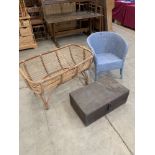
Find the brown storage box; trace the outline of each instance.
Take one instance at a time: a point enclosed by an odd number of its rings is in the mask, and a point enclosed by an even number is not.
[[[129,94],[129,90],[110,77],[105,76],[101,79],[100,79],[96,82],[92,83],[85,87],[80,88],[70,93],[70,101],[73,108],[78,115],[86,126],[92,123],[106,114],[110,112],[126,102],[127,99]]]
[[[22,27],[24,28],[20,28],[20,34],[21,36],[25,36],[32,35],[32,32],[31,27]]]

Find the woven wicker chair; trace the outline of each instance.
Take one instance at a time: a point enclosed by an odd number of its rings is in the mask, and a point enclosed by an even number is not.
[[[97,32],[92,34],[87,38],[87,42],[92,51],[94,55],[95,71],[95,80],[97,80],[100,73],[116,69],[120,69],[121,78],[123,78],[123,71],[124,63],[128,48],[127,44],[121,36],[113,32]]]
[[[20,62],[19,67],[20,65],[19,70],[21,75],[29,88],[34,92],[34,94],[39,96],[43,102],[45,106],[45,109],[48,109],[48,101],[45,97],[45,92],[50,89],[53,89],[69,80],[73,79],[73,78],[79,74],[82,74],[84,78],[85,82],[85,84],[88,84],[88,77],[85,71],[88,70],[91,65],[93,58],[91,51],[82,46],[71,44],[51,51],[49,51],[40,55],[35,56]]]

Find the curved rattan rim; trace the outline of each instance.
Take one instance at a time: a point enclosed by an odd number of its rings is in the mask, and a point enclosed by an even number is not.
[[[39,80],[40,81],[35,81],[34,83],[34,81],[29,79],[19,67],[19,70],[20,74],[29,82],[33,84],[43,84],[41,83],[46,82],[51,79],[61,75],[67,72],[69,71],[67,70],[71,70],[75,68],[84,63],[93,58],[93,53],[87,48],[81,45],[73,44],[69,44],[64,46],[63,46],[59,48],[49,51],[46,52],[39,55],[34,56],[25,60],[20,61],[19,65],[26,62],[27,61],[28,61],[37,57],[39,57],[43,55],[47,55],[46,54],[54,52],[67,47],[72,46],[76,46],[84,49],[88,51],[89,53],[90,51],[91,56],[90,56],[86,59],[82,61],[83,62],[77,64],[72,67],[70,67],[62,73],[58,73],[58,74],[48,78]]]

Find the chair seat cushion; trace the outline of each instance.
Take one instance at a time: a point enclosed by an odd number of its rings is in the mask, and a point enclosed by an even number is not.
[[[95,56],[96,60],[96,66],[97,64],[100,69],[101,67],[103,71],[106,71],[110,69],[116,69],[121,68],[123,64],[123,60],[118,57],[115,55],[111,53],[104,53],[100,54],[96,54]]]

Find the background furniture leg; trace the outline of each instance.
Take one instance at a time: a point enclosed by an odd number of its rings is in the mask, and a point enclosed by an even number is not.
[[[59,49],[60,46],[56,40],[55,35],[55,24],[53,22],[52,27],[52,34],[53,32],[52,37],[53,41],[57,48],[58,47]]]
[[[92,31],[92,21],[93,20],[89,19],[89,32],[91,35]]]
[[[102,29],[102,18],[100,16],[99,20],[100,20],[99,24],[100,22],[100,30],[99,30],[101,33]]]

